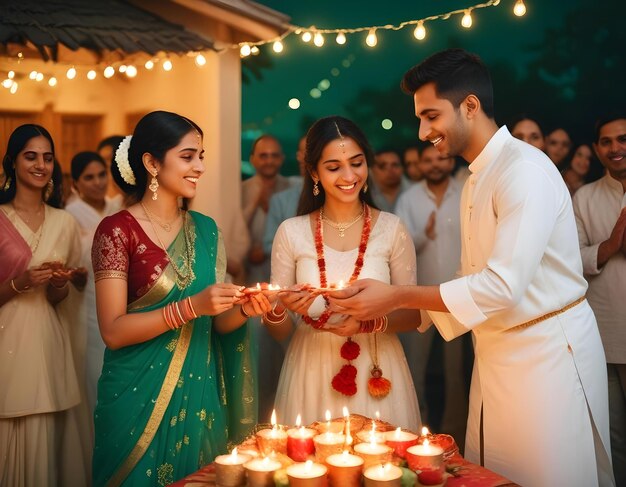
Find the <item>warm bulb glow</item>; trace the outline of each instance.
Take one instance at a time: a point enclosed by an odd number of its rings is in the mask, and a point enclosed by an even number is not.
[[[206,59],[202,54],[198,54],[195,58],[195,61],[196,65],[200,67],[205,65],[206,63]]]
[[[134,78],[137,74],[137,68],[133,65],[129,65],[126,70],[126,72],[125,74],[130,78]]]
[[[470,10],[466,10],[461,21],[461,25],[465,28],[470,28],[472,25],[472,18]]]
[[[516,16],[520,17],[526,14],[526,7],[523,0],[517,0],[514,6],[514,7],[513,11]]]
[[[288,103],[289,108],[293,109],[294,110],[298,109],[300,106],[300,102],[298,98],[291,98]]]
[[[90,70],[87,74],[87,78],[90,80],[94,80],[96,77],[96,71],[94,70]]]
[[[153,69],[154,65],[154,62],[152,60],[148,60],[144,65],[144,67],[148,70],[149,70]]]
[[[256,46],[252,46],[251,49],[251,54],[254,55],[258,55],[260,52],[259,48]]]
[[[370,47],[375,47],[377,44],[377,40],[376,31],[375,29],[371,29],[368,34],[366,38],[366,44]]]
[[[240,50],[240,54],[242,57],[246,57],[251,54],[251,49],[250,45],[246,44],[245,44],[241,46]]]
[[[7,89],[9,89],[13,84],[14,83],[12,79],[6,79],[2,81],[2,86]]]
[[[118,71],[121,73],[125,73],[127,69],[127,66],[126,65],[122,65],[118,67]]]
[[[414,37],[418,40],[423,40],[426,36],[426,31],[424,25],[422,21],[419,21],[414,31]]]
[[[172,62],[168,59],[163,62],[163,69],[168,72],[172,70],[173,66]]]
[[[312,36],[311,32],[306,31],[302,34],[302,38],[303,42],[307,42],[307,43],[311,41],[312,37]]]
[[[39,73],[39,71],[36,76],[35,80],[39,82],[43,80],[44,78],[44,77],[43,73]]]
[[[53,87],[57,85],[57,79],[54,77],[50,77],[48,81],[49,86]]]
[[[346,37],[344,33],[343,32],[339,32],[336,37],[336,43],[342,45],[346,43]]]
[[[9,79],[13,79],[15,76],[15,72],[12,70],[8,72],[7,76]]]
[[[36,79],[38,72],[34,70],[35,71],[31,71],[29,75],[29,79],[34,80]]]
[[[71,80],[75,78],[77,73],[76,69],[73,67],[72,67],[67,70],[66,77]]]
[[[17,92],[18,88],[18,83],[16,82],[14,82],[10,88],[10,92],[11,94],[15,94]]]
[[[112,66],[108,66],[104,69],[104,73],[103,74],[105,78],[110,78],[115,74],[115,70]]]
[[[274,42],[272,47],[274,52],[276,53],[280,53],[282,52],[284,48],[283,43],[279,40],[278,40]]]
[[[317,32],[314,37],[313,41],[316,46],[319,47],[323,46],[324,42],[324,38],[322,34],[318,32]]]

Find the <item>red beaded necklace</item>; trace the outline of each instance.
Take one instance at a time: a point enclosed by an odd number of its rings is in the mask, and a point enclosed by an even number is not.
[[[340,350],[341,357],[348,361],[333,378],[331,383],[334,389],[345,395],[351,396],[357,393],[356,382],[356,368],[349,363],[360,355],[360,346],[349,337]],[[369,205],[364,205],[364,222],[357,256],[352,274],[348,282],[348,285],[358,278],[364,263],[364,256],[367,249],[367,245],[371,231],[371,211]],[[324,255],[323,230],[322,213],[320,212],[317,219],[315,237],[315,244],[320,280],[320,287],[324,288],[328,287],[326,272],[326,265]],[[316,320],[304,314],[303,320],[315,329],[322,329],[333,312],[327,307]]]

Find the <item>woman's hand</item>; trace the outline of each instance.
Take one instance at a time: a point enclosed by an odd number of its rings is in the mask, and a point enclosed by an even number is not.
[[[241,303],[244,313],[249,316],[259,316],[269,312],[272,310],[273,305],[270,297],[267,296],[263,293],[256,293],[248,296],[248,299]]]
[[[59,289],[64,287],[72,277],[73,271],[68,269],[61,269],[53,270],[49,283],[49,285],[55,288]]]
[[[308,285],[303,285],[299,291],[296,287],[294,291],[279,293],[279,299],[282,306],[298,314],[303,315],[307,314],[309,308],[312,302],[316,299],[317,295],[310,292]]]
[[[25,271],[18,277],[13,280],[15,286],[21,291],[26,291],[40,286],[49,282],[52,276],[53,272],[51,269],[43,265],[39,266],[33,267]]]
[[[209,286],[194,296],[193,303],[194,308],[199,315],[206,315],[213,316],[218,315],[232,308],[243,296],[242,290],[241,286],[225,283],[220,283]]]
[[[346,318],[340,325],[334,324],[331,326],[323,328],[324,330],[340,336],[349,337],[347,336],[352,336],[358,333],[360,329],[360,321],[352,316],[346,316]]]
[[[79,267],[72,270],[72,274],[70,280],[75,287],[77,289],[82,291],[85,287],[87,283],[88,274],[88,270],[83,267]]]

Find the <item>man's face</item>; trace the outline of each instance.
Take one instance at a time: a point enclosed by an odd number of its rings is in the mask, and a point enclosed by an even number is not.
[[[419,167],[426,181],[433,184],[437,184],[440,183],[448,178],[454,168],[454,158],[449,156],[441,155],[434,146],[427,146],[422,152],[421,158],[419,163]]]
[[[268,178],[272,178],[277,175],[284,160],[284,156],[280,144],[275,140],[268,137],[258,141],[253,152],[250,157],[250,161],[256,171],[261,177]]]
[[[404,164],[407,175],[412,181],[420,181],[423,177],[419,168],[420,155],[417,148],[411,148],[407,149],[404,153]]]
[[[419,138],[424,141],[429,141],[436,147],[440,154],[447,156],[457,156],[462,154],[469,144],[470,133],[461,112],[461,107],[455,108],[449,100],[443,98],[439,98],[436,92],[434,83],[428,83],[419,88],[414,94],[415,114],[420,121]]]
[[[401,183],[403,173],[401,160],[398,154],[394,152],[384,152],[375,156],[375,161],[372,172],[376,182],[382,187],[393,188],[399,186]]]
[[[601,128],[599,133],[598,142],[593,144],[598,158],[614,179],[626,180],[626,119],[618,119],[606,124]]]

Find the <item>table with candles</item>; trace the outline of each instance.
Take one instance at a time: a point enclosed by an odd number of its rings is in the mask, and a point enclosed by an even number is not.
[[[326,411],[326,419],[305,427],[300,424],[299,416],[293,426],[279,425],[274,411],[270,424],[258,425],[252,435],[230,452],[216,457],[215,461],[171,485],[178,487],[245,487],[272,487],[276,486],[303,487],[405,487],[437,486],[456,487],[509,487],[517,485],[492,471],[467,461],[460,455],[454,439],[450,435],[430,433],[426,427],[419,433],[403,430],[383,421],[349,413],[344,407],[343,417],[331,419],[330,411]]]

